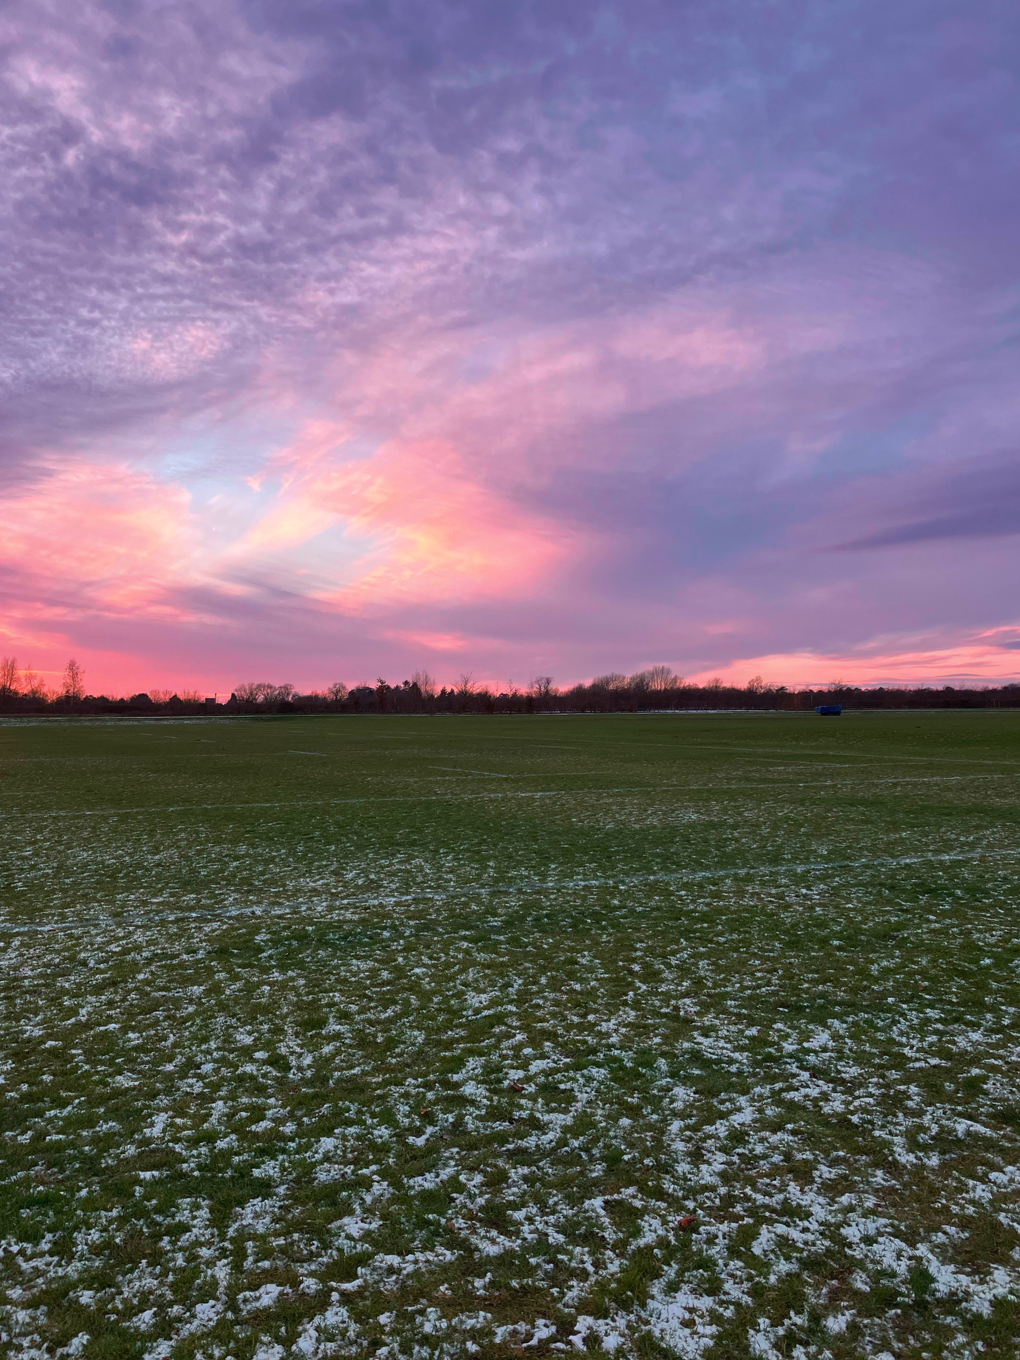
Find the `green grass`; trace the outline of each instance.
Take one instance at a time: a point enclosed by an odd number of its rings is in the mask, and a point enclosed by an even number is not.
[[[1013,1357],[1020,1346],[1019,714],[923,714],[469,718],[302,718],[119,723],[48,721],[0,726],[0,861],[2,865],[2,1344],[13,1356],[246,1359],[550,1355],[565,1351],[640,1357]]]

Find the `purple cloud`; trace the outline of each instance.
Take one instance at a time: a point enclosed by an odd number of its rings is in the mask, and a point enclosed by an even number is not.
[[[1020,524],[1014,445],[1017,415],[1018,15],[1002,4],[672,4],[314,3],[310,0],[86,3],[61,12],[15,0],[0,11],[4,180],[0,377],[6,417],[0,436],[0,621],[5,647],[56,667],[71,647],[113,686],[173,672],[220,688],[282,656],[297,684],[430,664],[524,679],[530,669],[571,677],[665,660],[690,673],[774,658],[908,656],[933,677],[963,637],[1007,663],[1016,589],[1010,537]]]

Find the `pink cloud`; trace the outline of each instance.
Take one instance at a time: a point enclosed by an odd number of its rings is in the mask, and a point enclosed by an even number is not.
[[[717,305],[679,295],[623,316],[550,326],[527,333],[493,330],[422,333],[414,329],[366,354],[346,355],[336,369],[344,414],[360,426],[390,430],[408,442],[450,441],[460,453],[462,473],[504,488],[544,483],[553,469],[581,461],[590,468],[600,461],[593,449],[559,439],[561,432],[584,429],[597,422],[659,407],[686,397],[706,397],[744,384],[764,367],[769,357],[769,337],[753,326],[735,321],[727,304]],[[643,460],[642,449],[629,449],[629,459],[637,467]]]
[[[308,423],[299,438],[272,459],[272,467],[282,475],[282,486],[270,508],[231,548],[226,556],[234,562],[267,550],[294,548],[335,527],[357,545],[356,551],[336,560],[334,584],[308,592],[341,610],[360,613],[428,599],[451,603],[521,594],[567,562],[578,550],[578,535],[553,520],[525,510],[480,481],[470,460],[448,440],[395,437],[363,460],[350,456],[348,428],[322,421]],[[331,573],[328,547],[319,564],[319,579]]]
[[[447,602],[505,598],[531,589],[571,557],[576,537],[557,523],[523,512],[464,475],[463,459],[448,443],[436,440],[408,445],[397,444],[382,450],[370,464],[357,464],[340,470],[330,486],[321,488],[326,502],[358,532],[384,540],[382,560],[333,597],[337,604],[360,611],[384,604],[439,597]]]
[[[477,640],[455,633],[446,633],[401,629],[390,629],[385,632],[385,636],[406,646],[444,653],[453,652],[463,652],[475,645]]]
[[[1020,679],[1020,652],[1000,644],[1020,639],[1020,627],[1005,627],[925,647],[916,640],[903,639],[898,648],[890,638],[883,645],[821,655],[807,651],[768,654],[744,658],[688,676],[691,683],[703,683],[717,676],[728,684],[744,685],[754,676],[792,688],[825,686],[836,679],[855,686],[941,686],[996,685]]]
[[[103,611],[119,612],[166,608],[166,585],[187,572],[196,543],[188,528],[189,494],[183,487],[163,483],[123,465],[81,463],[53,466],[46,477],[25,491],[15,490],[0,500],[0,562],[8,572],[19,577],[26,591],[50,594],[54,583],[63,583],[68,594]]]
[[[275,477],[280,486],[264,514],[224,552],[220,565],[233,569],[283,556],[334,530],[316,551],[315,570],[300,570],[290,587],[349,613],[382,612],[419,601],[452,605],[544,594],[565,571],[574,571],[597,550],[598,532],[524,505],[530,488],[545,482],[557,466],[577,459],[575,443],[555,443],[557,430],[581,430],[588,422],[664,403],[685,392],[703,395],[735,384],[764,362],[764,342],[726,317],[673,300],[625,317],[592,325],[551,326],[530,335],[418,332],[414,328],[365,352],[337,359],[336,416],[308,420],[296,438],[244,481],[258,491]],[[289,400],[283,379],[266,374],[266,386],[277,402]]]
[[[0,498],[0,569],[6,584],[0,646],[55,684],[69,655],[75,654],[84,662],[89,689],[119,692],[151,682],[192,686],[187,674],[159,680],[160,661],[86,640],[99,619],[133,625],[145,620],[164,628],[195,620],[195,612],[183,607],[174,589],[193,575],[196,538],[189,517],[190,496],[183,487],[162,483],[120,463],[51,464],[45,478],[26,490],[11,492]]]
[[[320,635],[324,615],[344,631],[351,666],[407,665],[416,650],[455,654],[477,672],[554,670],[562,684],[594,667],[629,669],[660,658],[688,670],[716,654],[721,662],[702,672],[739,680],[758,672],[785,683],[859,677],[859,684],[961,674],[1010,674],[1011,653],[986,643],[923,649],[908,639],[884,648],[855,643],[899,623],[883,615],[887,569],[876,559],[854,559],[852,600],[842,559],[815,555],[797,589],[763,587],[762,570],[776,580],[797,557],[840,536],[854,496],[869,511],[862,479],[827,504],[807,500],[787,551],[771,546],[753,563],[738,543],[734,570],[697,565],[676,574],[644,546],[662,535],[657,496],[674,518],[672,545],[681,551],[701,528],[671,488],[679,474],[714,462],[716,426],[696,427],[697,411],[750,428],[763,410],[781,427],[779,401],[804,355],[835,354],[861,340],[861,318],[809,310],[795,298],[778,322],[762,319],[731,290],[714,306],[678,295],[629,312],[514,334],[496,329],[406,332],[334,362],[335,389],[291,441],[232,471],[232,482],[204,504],[184,487],[111,460],[53,464],[44,482],[0,502],[0,561],[17,583],[8,617],[58,631],[88,613],[145,624],[229,619],[261,636],[259,620],[284,610],[294,634]],[[293,419],[303,407],[299,391],[267,371],[262,398],[273,417]],[[793,456],[821,454],[827,441],[806,426],[783,436]],[[646,439],[626,422],[661,408],[666,438]],[[618,504],[629,507],[629,479],[643,489],[642,519],[612,518]],[[701,492],[694,476],[689,490],[703,495],[709,521],[722,484]],[[754,489],[754,470],[738,466],[733,490]],[[682,626],[691,662],[668,655]],[[600,478],[606,487],[587,505],[584,478]],[[629,552],[636,565],[616,570]]]

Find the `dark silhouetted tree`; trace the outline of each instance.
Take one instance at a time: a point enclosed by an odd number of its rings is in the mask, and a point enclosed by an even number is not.
[[[16,658],[4,656],[0,660],[0,702],[6,702],[12,700],[18,693],[18,671]]]
[[[422,669],[414,673],[412,677],[412,684],[417,686],[423,698],[427,700],[434,699],[437,691],[437,683],[434,677],[426,670]]]
[[[62,685],[62,695],[66,700],[76,703],[80,702],[84,696],[84,672],[77,661],[73,658],[68,661],[64,671]]]

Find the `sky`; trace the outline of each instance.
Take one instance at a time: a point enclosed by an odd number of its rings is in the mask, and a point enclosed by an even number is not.
[[[0,649],[55,680],[71,654],[83,665],[89,692],[129,693],[152,686],[226,692],[242,680],[289,682],[304,690],[429,672],[507,686],[549,673],[561,684],[665,662],[686,677],[793,684],[985,684],[1020,678],[1020,8],[1006,0],[739,0],[555,0],[0,0],[0,385]]]

